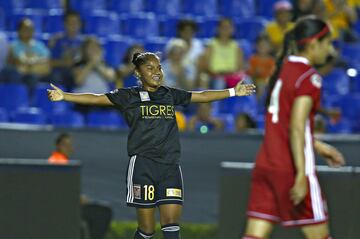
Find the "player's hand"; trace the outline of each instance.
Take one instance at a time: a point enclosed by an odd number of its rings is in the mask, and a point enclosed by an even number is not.
[[[256,86],[253,84],[242,84],[242,81],[240,81],[235,87],[235,95],[238,96],[245,96],[250,95],[256,92],[255,90]]]
[[[303,201],[307,193],[308,189],[307,180],[305,175],[300,175],[302,176],[296,176],[295,182],[293,186],[290,191],[290,199],[293,201],[294,205],[297,205]]]
[[[48,92],[48,98],[52,101],[59,101],[64,100],[64,93],[61,89],[56,86],[52,84],[50,84],[53,89],[49,89],[47,90]]]
[[[340,167],[344,165],[345,164],[345,160],[341,152],[340,152],[334,147],[330,145],[323,142],[317,141],[316,142],[316,147],[317,153],[321,155],[326,161],[329,166],[332,167]]]

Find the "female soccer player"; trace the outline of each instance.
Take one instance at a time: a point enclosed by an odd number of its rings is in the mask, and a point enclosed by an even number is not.
[[[130,128],[128,139],[128,154],[130,158],[127,175],[127,205],[137,208],[138,228],[135,234],[134,239],[152,238],[155,230],[155,209],[159,206],[161,229],[165,239],[175,239],[180,238],[180,228],[178,224],[182,209],[183,197],[183,186],[181,169],[179,165],[180,155],[180,149],[178,129],[175,118],[174,106],[179,105],[186,105],[192,102],[200,103],[224,99],[228,97],[249,95],[255,92],[255,86],[251,84],[245,85],[239,84],[234,88],[222,90],[210,90],[199,92],[191,92],[163,86],[163,73],[158,56],[153,53],[148,52],[144,53],[135,53],[132,61],[135,66],[135,75],[141,81],[141,85],[137,87],[118,89],[106,94],[72,94],[64,92],[52,84],[53,89],[47,91],[51,101],[59,101],[63,100],[80,104],[103,105],[113,105],[122,113]]]
[[[321,78],[312,66],[323,63],[328,55],[333,51],[329,29],[326,23],[313,17],[308,17],[297,22],[293,30],[286,34],[282,54],[277,63],[277,69],[270,80],[267,108],[265,134],[263,143],[258,154],[253,174],[248,209],[248,219],[244,239],[264,239],[269,237],[275,223],[280,223],[284,226],[295,226],[300,227],[306,239],[329,239],[328,219],[325,201],[320,189],[315,170],[315,162],[314,150],[325,158],[330,166],[340,166],[344,164],[343,155],[333,147],[313,138],[314,117],[320,102]]]

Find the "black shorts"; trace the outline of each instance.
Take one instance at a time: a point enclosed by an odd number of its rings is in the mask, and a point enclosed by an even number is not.
[[[135,156],[130,157],[127,173],[126,183],[127,187],[127,197],[126,201],[128,206],[140,208],[148,208],[155,207],[162,204],[178,204],[182,205],[183,201],[183,179],[180,165],[176,164],[162,164],[149,159],[142,158]]]

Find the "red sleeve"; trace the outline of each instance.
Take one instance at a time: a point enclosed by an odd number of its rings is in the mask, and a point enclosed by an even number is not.
[[[306,96],[306,95],[311,97],[315,100],[317,100],[320,96],[322,83],[322,79],[320,75],[315,73],[303,79],[304,80],[300,79],[296,82],[295,88],[296,90],[295,95],[296,97],[301,96]]]

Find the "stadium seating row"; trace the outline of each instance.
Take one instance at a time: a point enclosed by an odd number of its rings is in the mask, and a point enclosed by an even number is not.
[[[79,113],[74,111],[72,104],[64,102],[50,102],[47,97],[46,89],[48,88],[48,84],[39,84],[30,98],[25,86],[21,84],[10,83],[6,84],[0,84],[0,94],[3,98],[0,102],[0,122],[12,122],[36,124],[44,124],[51,123],[59,127],[81,127],[85,126],[92,127],[126,128],[126,124],[123,118],[116,112],[112,110],[96,111],[91,112],[85,116]],[[247,96],[249,97],[230,98],[213,104],[213,114],[224,121],[226,130],[230,132],[234,130],[234,118],[241,113],[246,113],[254,119],[260,129],[264,127],[264,101],[256,101],[256,96]],[[342,117],[340,122],[335,124],[330,122],[327,129],[335,133],[341,132],[348,133],[354,130],[360,130],[360,122],[357,121],[360,117],[360,93],[355,93],[343,95],[330,92],[323,94],[323,107],[340,108],[342,112]],[[328,76],[324,81],[328,81]]]
[[[137,0],[125,1],[111,0],[70,0],[70,7],[75,10],[79,11],[83,15],[91,13],[97,10],[110,10],[119,13],[152,12],[156,14],[174,16],[183,13],[191,14],[197,16],[217,16],[215,15],[249,17],[259,15],[271,18],[273,13],[271,8],[269,8],[276,0],[195,0]],[[62,0],[1,0],[0,5],[3,9],[7,9],[11,11],[28,8],[41,9],[62,9]]]

